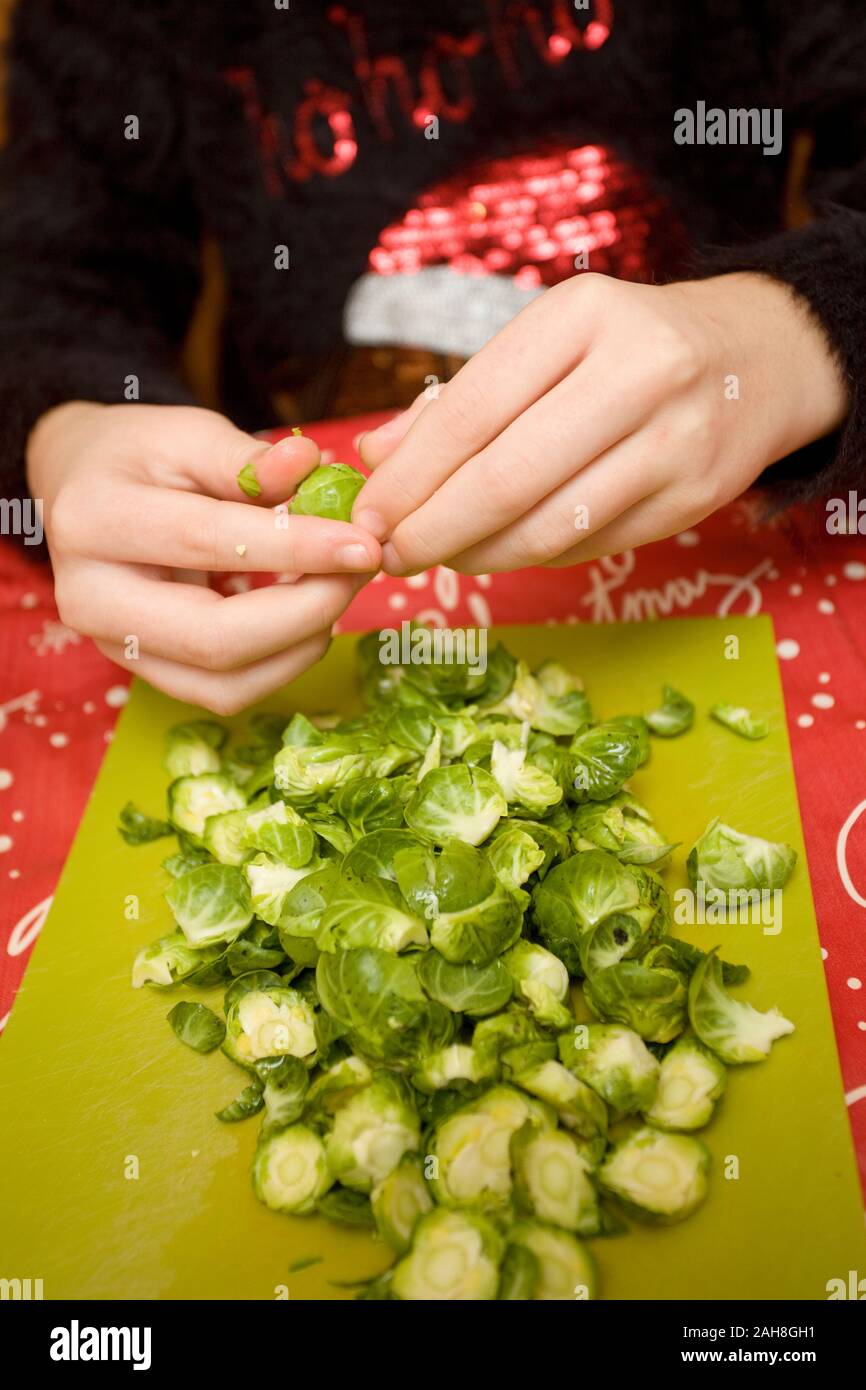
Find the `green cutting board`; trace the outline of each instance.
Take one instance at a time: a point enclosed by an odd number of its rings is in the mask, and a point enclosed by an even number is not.
[[[340,1283],[373,1275],[389,1263],[385,1247],[366,1234],[270,1213],[253,1198],[248,1173],[259,1121],[224,1126],[213,1117],[244,1085],[241,1073],[218,1053],[203,1058],[178,1043],[164,1018],[176,997],[201,997],[182,988],[173,995],[129,988],[130,963],[137,950],[172,925],[162,894],[169,881],[160,865],[170,841],[129,849],[116,834],[117,810],[130,798],[155,814],[163,804],[165,777],[160,766],[164,731],[190,711],[140,683],[132,688],[0,1048],[0,1277],[42,1278],[47,1299],[328,1299],[352,1296]],[[596,712],[611,715],[654,707],[666,680],[686,692],[698,706],[694,729],[684,737],[653,741],[653,757],[631,782],[669,840],[683,842],[665,879],[671,889],[685,884],[684,856],[709,819],[717,814],[742,829],[794,844],[801,859],[784,896],[783,930],[770,936],[758,925],[676,927],[679,934],[753,968],[753,980],[740,992],[761,1008],[777,1005],[796,1023],[797,1033],[776,1043],[768,1063],[731,1070],[727,1094],[705,1137],[714,1157],[709,1199],[695,1216],[678,1227],[633,1229],[622,1238],[594,1241],[602,1296],[613,1298],[825,1299],[827,1280],[866,1268],[861,1203],[817,938],[770,619],[690,620],[628,626],[512,628],[498,634],[531,663],[553,656],[582,674]],[[323,663],[264,708],[309,711],[354,708],[353,638],[338,639]],[[744,704],[771,720],[771,736],[758,744],[744,741],[707,717],[708,705],[721,698]],[[289,1267],[309,1255],[321,1261],[295,1273]],[[140,902],[137,921],[127,916],[132,898]],[[731,636],[739,639],[738,659],[729,658]]]

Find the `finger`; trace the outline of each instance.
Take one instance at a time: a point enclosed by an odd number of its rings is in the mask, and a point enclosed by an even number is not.
[[[290,434],[273,444],[263,442],[238,429],[223,417],[216,415],[211,422],[199,426],[194,435],[195,445],[185,463],[191,480],[199,491],[212,497],[267,506],[290,497],[299,482],[320,463],[320,451],[313,440],[301,434]],[[245,468],[248,485],[259,486],[260,492],[252,497],[239,485],[238,476]]]
[[[330,627],[343,612],[363,582],[357,578],[305,578],[292,585],[274,585],[227,597],[195,585],[177,584],[130,570],[119,576],[115,568],[83,564],[75,571],[67,566],[58,583],[58,602],[68,626],[77,632],[164,659],[213,671],[231,671],[275,654]]]
[[[375,429],[364,433],[357,438],[356,445],[362,464],[372,472],[390,455],[431,398],[426,389],[419,394],[408,408],[402,411]]]
[[[383,566],[389,574],[398,575],[429,568],[505,529],[590,462],[631,435],[644,423],[660,391],[657,379],[640,359],[614,363],[606,350],[592,353],[579,367],[515,420],[496,440],[451,475],[427,502],[398,524],[383,552]]]
[[[135,674],[174,698],[224,716],[234,714],[294,680],[324,656],[330,643],[330,634],[323,633],[270,658],[230,673],[212,673],[149,655],[143,656],[135,665]],[[97,641],[96,645],[104,654],[128,671],[131,664],[125,660],[123,648],[109,642]]]
[[[602,454],[513,523],[486,540],[448,559],[449,567],[468,574],[503,572],[548,563],[574,548],[576,539],[586,545],[586,539],[604,528],[661,486],[668,471],[667,462],[651,453],[651,436],[639,431]]]
[[[596,321],[592,295],[584,296],[586,311],[575,325],[576,298],[565,302],[568,313],[558,320],[553,311],[563,303],[562,293],[568,286],[557,286],[533,301],[456,373],[455,377],[423,408],[400,443],[366,483],[355,504],[353,518],[381,540],[409,513],[422,505],[466,460],[487,446],[509,424],[577,365],[591,343]]]
[[[571,566],[590,562],[666,538],[694,526],[708,515],[711,508],[683,511],[683,497],[677,497],[673,490],[666,488],[643,500],[586,540],[560,556],[552,563],[554,567]]]
[[[241,502],[221,501],[192,492],[129,482],[120,495],[113,493],[109,503],[117,523],[106,526],[106,508],[83,496],[76,501],[74,515],[67,505],[64,523],[64,546],[78,554],[91,554],[103,560],[148,564],[204,571],[297,571],[314,574],[376,571],[382,553],[378,542],[361,528],[345,522],[291,515],[284,505],[273,510],[249,506]]]

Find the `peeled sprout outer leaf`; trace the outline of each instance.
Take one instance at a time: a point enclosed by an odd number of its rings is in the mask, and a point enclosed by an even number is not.
[[[662,704],[657,708],[644,714],[644,719],[652,732],[661,737],[674,737],[688,730],[693,725],[695,709],[694,704],[672,686],[664,685],[662,692]]]
[[[769,1054],[773,1042],[795,1031],[793,1024],[774,1008],[766,1012],[759,1011],[746,1002],[735,999],[727,993],[724,985],[722,967],[714,948],[696,967],[690,982],[688,1003],[691,1025],[700,1040],[724,1062],[731,1065],[764,1061]]]
[[[769,723],[764,719],[753,716],[747,708],[727,702],[718,702],[712,706],[710,711],[711,717],[742,737],[752,740],[762,739],[769,734]]]
[[[789,880],[797,861],[797,852],[785,842],[774,842],[741,832],[715,818],[708,825],[692,849],[687,860],[687,871],[693,888],[702,882],[706,888],[729,894],[781,890]],[[739,909],[740,899],[730,904],[736,913]],[[748,899],[741,905],[748,906]]]

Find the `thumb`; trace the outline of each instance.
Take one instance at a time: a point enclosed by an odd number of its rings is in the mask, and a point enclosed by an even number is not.
[[[290,434],[271,445],[239,429],[223,417],[217,417],[218,423],[210,438],[200,440],[195,459],[190,461],[190,470],[202,492],[219,499],[250,502],[270,507],[290,497],[299,482],[320,463],[320,451],[314,441],[298,432]]]

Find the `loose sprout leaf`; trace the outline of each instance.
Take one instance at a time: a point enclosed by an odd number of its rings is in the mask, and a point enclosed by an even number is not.
[[[761,740],[769,734],[769,724],[767,720],[752,715],[747,708],[726,702],[718,702],[710,708],[711,717],[742,737],[752,740]]]
[[[240,489],[248,498],[255,499],[261,495],[262,489],[256,473],[255,463],[251,461],[242,467],[236,476],[236,480]]]
[[[661,737],[674,737],[686,731],[693,725],[695,709],[694,703],[670,685],[664,685],[662,691],[662,702],[660,706],[644,715],[644,719],[652,732]]]
[[[174,878],[179,878],[192,869],[212,861],[208,850],[191,847],[185,847],[163,861],[163,868]]]
[[[315,516],[349,522],[355,500],[365,481],[363,475],[355,469],[342,462],[317,466],[300,484],[289,506],[290,512],[295,515]]]
[[[687,869],[693,888],[702,882],[707,888],[730,894],[770,891],[783,888],[793,872],[797,859],[797,852],[789,844],[773,842],[740,832],[716,818],[707,827],[690,852],[687,862]],[[749,900],[741,901],[738,897],[730,903],[735,916],[740,907],[749,907]]]
[[[169,1022],[177,1037],[191,1049],[204,1053],[211,1052],[221,1045],[225,1036],[225,1025],[219,1017],[203,1004],[195,1002],[181,1001],[174,1006],[167,1016]]]
[[[735,1064],[762,1061],[768,1056],[773,1042],[794,1031],[794,1025],[776,1009],[760,1012],[747,1003],[733,998],[725,991],[720,962],[713,950],[700,962],[691,979],[688,1000],[689,1018],[696,1034],[724,1063]]]
[[[225,1123],[234,1123],[253,1116],[261,1110],[264,1104],[262,1083],[253,1082],[242,1091],[234,1101],[216,1113],[216,1118]]]
[[[131,801],[126,803],[120,814],[118,830],[121,836],[128,845],[135,846],[174,834],[172,826],[166,822],[149,816],[140,810]]]
[[[288,1267],[288,1272],[291,1274],[301,1272],[322,1262],[324,1257],[317,1255],[309,1255],[300,1257],[292,1262]]]
[[[317,1207],[318,1213],[336,1224],[354,1227],[375,1228],[375,1221],[369,1198],[363,1193],[344,1188],[335,1188],[318,1201]]]

